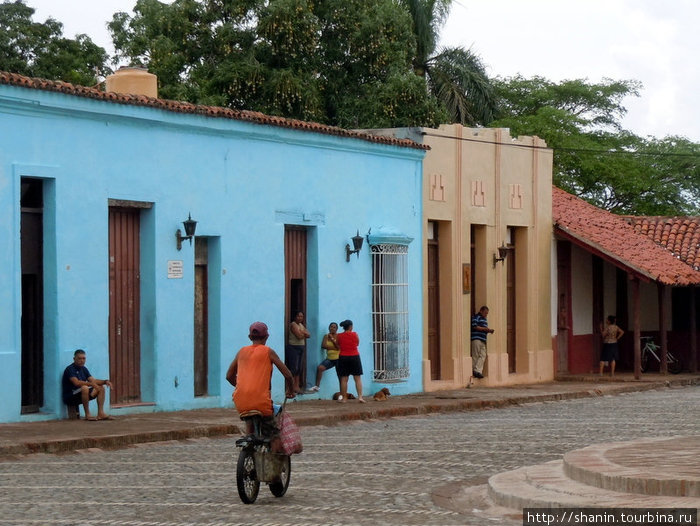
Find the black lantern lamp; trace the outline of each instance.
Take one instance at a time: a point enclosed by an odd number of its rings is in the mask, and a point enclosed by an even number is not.
[[[350,249],[350,245],[346,243],[346,261],[349,262],[350,260],[350,255],[355,253],[359,259],[359,253],[362,247],[363,243],[363,237],[359,235],[359,231],[358,229],[356,236],[353,236],[352,239],[354,249],[352,250]]]
[[[494,252],[493,259],[493,266],[495,269],[497,262],[503,262],[507,256],[510,249],[510,248],[505,245],[505,243],[501,243],[503,244],[498,248],[498,258]]]
[[[188,214],[188,218],[183,224],[185,231],[185,236],[182,236],[180,228],[176,231],[177,249],[178,251],[181,250],[182,245],[182,241],[186,240],[190,240],[190,246],[192,243],[192,238],[194,237],[197,223],[197,221],[191,219],[191,214]]]

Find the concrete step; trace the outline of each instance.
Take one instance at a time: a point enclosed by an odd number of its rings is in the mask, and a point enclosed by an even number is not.
[[[488,482],[488,495],[496,505],[517,510],[525,508],[559,508],[568,507],[583,508],[630,508],[634,507],[645,508],[693,508],[700,509],[700,498],[675,496],[654,496],[614,491],[584,484],[566,477],[563,467],[563,460],[556,460],[544,464],[525,467],[492,476]]]
[[[575,481],[602,489],[625,493],[631,493],[652,496],[689,497],[700,497],[700,436],[687,436],[641,439],[629,442],[597,444],[565,454],[563,460],[563,473]]]

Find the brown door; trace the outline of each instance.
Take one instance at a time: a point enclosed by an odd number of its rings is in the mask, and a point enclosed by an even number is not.
[[[285,229],[285,302],[286,308],[285,319],[286,335],[290,324],[297,312],[302,311],[306,318],[306,282],[307,260],[307,231],[302,227],[291,226],[287,225]],[[306,352],[304,352],[302,363],[302,369],[300,377],[300,385],[303,389],[306,384]]]
[[[571,310],[570,306],[571,290],[571,243],[563,241],[557,241],[557,280],[558,298],[557,339],[557,360],[556,365],[558,373],[566,373],[570,371],[569,362],[569,341],[571,337]]]
[[[516,373],[516,255],[516,251],[513,245],[513,249],[505,260],[507,276],[506,278],[507,282],[507,321],[507,348],[509,368],[510,373]],[[511,239],[515,240],[515,235],[512,231]]]
[[[208,249],[207,238],[195,238],[195,287],[194,310],[194,396],[204,396],[208,394],[208,275]]]
[[[428,357],[430,361],[431,375],[431,380],[441,380],[440,345],[440,330],[439,271],[439,250],[437,232],[437,223],[432,222],[432,228],[433,234],[427,245],[428,253],[427,283],[428,301]]]
[[[43,404],[43,284],[43,188],[41,179],[21,178],[21,269],[22,273],[21,290],[22,303],[21,326],[21,395],[21,413],[31,413],[38,412]]]
[[[141,402],[140,375],[140,216],[138,209],[115,207],[109,208],[109,293],[110,300],[109,331],[110,378],[114,384],[111,394],[111,404],[125,404]]]

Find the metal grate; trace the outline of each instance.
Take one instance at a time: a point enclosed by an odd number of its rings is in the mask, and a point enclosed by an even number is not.
[[[371,246],[373,275],[372,282],[372,307],[373,329],[374,369],[374,380],[393,380],[409,378],[408,283],[408,246],[395,244],[378,244]]]

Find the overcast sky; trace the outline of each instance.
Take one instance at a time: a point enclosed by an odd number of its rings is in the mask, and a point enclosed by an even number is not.
[[[451,14],[442,34],[442,45],[470,47],[481,56],[491,76],[538,75],[556,81],[577,78],[598,82],[604,78],[640,80],[643,84],[642,97],[626,99],[624,103],[629,111],[624,126],[639,135],[681,135],[700,143],[700,66],[700,29],[700,3],[696,0],[532,0],[454,0]],[[136,0],[24,0],[36,9],[34,21],[42,21],[51,16],[63,23],[65,36],[73,38],[77,33],[85,33],[98,44],[113,52],[106,25],[116,11],[130,11]]]

